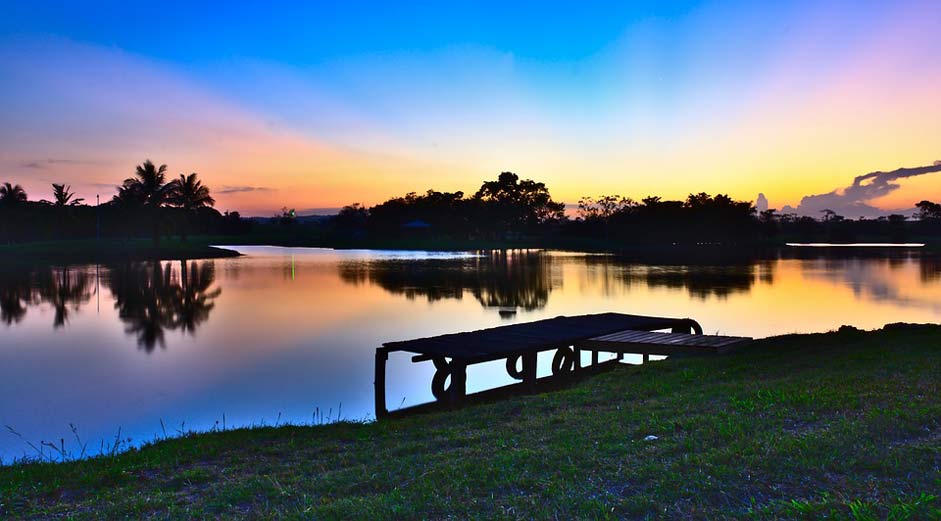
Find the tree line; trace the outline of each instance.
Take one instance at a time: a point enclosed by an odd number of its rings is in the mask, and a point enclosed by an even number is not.
[[[653,195],[637,200],[617,195],[583,197],[567,216],[566,205],[553,199],[546,184],[505,171],[495,179],[484,181],[474,194],[429,190],[422,194],[411,192],[370,207],[357,203],[343,207],[336,216],[298,225],[302,219],[286,208],[274,220],[243,220],[237,212],[221,214],[213,208],[215,200],[195,172],[168,179],[166,165],[157,166],[149,160],[137,165],[133,175],[117,186],[117,195],[101,205],[90,206],[72,192],[67,184],[51,184],[51,200],[29,201],[21,186],[8,183],[0,184],[0,242],[67,238],[151,236],[158,244],[161,237],[177,234],[184,240],[191,234],[235,234],[276,232],[280,237],[293,235],[323,245],[357,242],[365,244],[389,239],[510,240],[584,239],[623,244],[740,244],[784,239],[842,241],[874,239],[900,241],[913,236],[941,236],[941,204],[928,201],[917,202],[917,216],[895,215],[877,219],[850,220],[826,209],[819,218],[778,213],[772,209],[758,212],[752,202],[733,199],[725,194],[692,193],[682,200],[667,200]]]
[[[190,233],[233,233],[244,228],[237,212],[221,214],[213,208],[215,201],[208,186],[203,184],[197,173],[181,174],[176,179],[169,179],[166,165],[157,166],[150,159],[135,167],[134,174],[117,186],[117,193],[109,201],[94,205],[87,204],[83,198],[77,198],[70,185],[53,183],[50,192],[51,198],[31,202],[22,186],[8,182],[0,184],[0,242],[107,237],[127,238],[149,236],[158,244],[162,237],[177,233],[185,240]]]
[[[692,193],[682,200],[667,200],[657,196],[649,196],[638,200],[618,195],[604,195],[581,198],[569,217],[564,205],[554,200],[544,183],[520,179],[516,173],[502,172],[496,180],[485,181],[476,193],[468,197],[462,192],[441,192],[430,190],[423,194],[409,193],[368,208],[361,204],[349,204],[328,224],[334,239],[356,237],[367,239],[421,237],[460,239],[510,239],[523,237],[536,238],[584,239],[623,244],[691,244],[714,243],[728,244],[774,242],[783,239],[841,241],[872,239],[901,241],[913,236],[941,236],[941,204],[925,201],[917,204],[918,214],[911,216],[892,215],[877,219],[850,220],[828,210],[818,218],[779,213],[773,209],[758,212],[751,201],[736,200],[725,194]]]

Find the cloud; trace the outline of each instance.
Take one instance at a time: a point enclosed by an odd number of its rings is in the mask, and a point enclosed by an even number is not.
[[[89,165],[102,164],[102,162],[77,159],[62,159],[50,158],[48,159],[43,159],[23,162],[20,166],[30,169],[45,169],[51,166],[62,165]]]
[[[266,192],[274,189],[268,187],[250,186],[242,186],[222,185],[221,189],[215,190],[215,193],[222,194],[248,193],[253,192]]]
[[[769,206],[769,202],[767,198],[764,193],[759,193],[757,197],[755,205],[757,209],[757,211],[762,212],[768,210]]]
[[[888,195],[902,186],[894,181],[932,173],[941,172],[941,161],[935,161],[933,165],[908,168],[900,168],[889,172],[877,171],[857,176],[851,185],[841,190],[836,190],[823,194],[804,196],[797,207],[784,206],[782,213],[795,213],[799,215],[818,216],[825,210],[831,210],[844,217],[853,218],[865,217],[869,218],[882,216],[888,213],[905,213],[911,210],[903,210],[899,212],[888,212],[872,206],[869,202]]]

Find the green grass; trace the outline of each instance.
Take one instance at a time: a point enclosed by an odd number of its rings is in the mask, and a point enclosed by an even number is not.
[[[559,392],[518,398],[461,410],[369,424],[344,423],[319,427],[258,428],[196,435],[165,441],[120,455],[64,464],[25,464],[0,469],[0,517],[148,518],[481,519],[733,518],[740,519],[941,519],[941,326],[777,337],[760,341],[745,352],[724,357],[679,359],[618,369]]]
[[[204,241],[194,240],[182,241],[176,238],[161,241],[158,248],[151,239],[138,239],[122,240],[116,239],[43,241],[0,245],[0,262],[16,262],[20,261],[43,262],[83,262],[108,261],[128,258],[135,259],[161,259],[166,260],[227,257],[238,255],[234,251],[208,246]]]

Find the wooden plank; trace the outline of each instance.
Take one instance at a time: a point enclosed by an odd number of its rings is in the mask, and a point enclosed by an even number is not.
[[[407,341],[385,343],[384,347],[390,351],[407,351],[429,356],[441,356],[479,359],[489,357],[499,359],[508,353],[532,350],[542,350],[561,345],[572,345],[575,341],[595,336],[633,329],[638,330],[666,329],[680,325],[688,325],[689,319],[641,316],[612,313],[571,317],[560,317],[528,323],[516,324],[469,332],[457,333]]]

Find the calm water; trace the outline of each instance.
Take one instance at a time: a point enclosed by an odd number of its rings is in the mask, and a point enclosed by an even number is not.
[[[170,434],[176,429],[210,429],[225,416],[226,426],[281,422],[310,423],[316,412],[346,419],[369,419],[372,415],[373,351],[383,342],[564,315],[609,311],[696,318],[707,332],[761,337],[779,333],[825,331],[846,323],[869,329],[892,321],[941,322],[941,263],[938,258],[903,252],[877,258],[782,258],[716,266],[674,266],[631,263],[613,256],[542,252],[444,254],[251,247],[238,247],[246,256],[222,260],[12,269],[0,269],[0,425],[10,425],[30,441],[71,439],[69,424],[73,422],[93,452],[119,428],[137,444],[162,433],[161,419]],[[430,401],[431,364],[412,365],[406,355],[392,355],[389,367],[389,408]],[[470,391],[510,382],[501,364],[471,368],[467,378]],[[6,460],[32,452],[25,442],[5,431],[0,432],[0,455]]]

